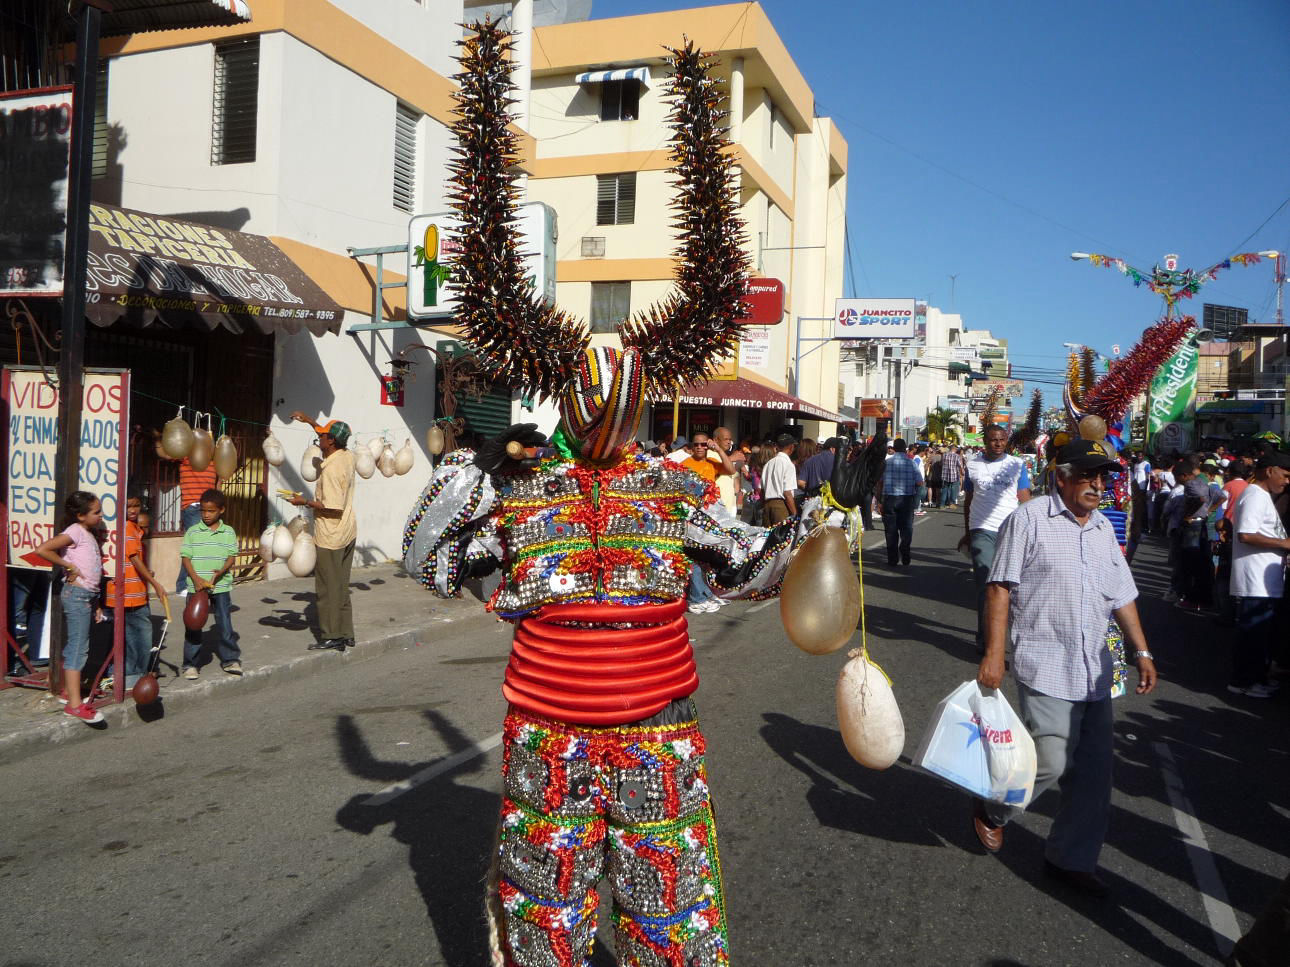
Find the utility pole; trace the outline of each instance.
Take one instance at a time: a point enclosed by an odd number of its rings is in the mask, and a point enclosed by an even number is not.
[[[951,313],[955,313],[955,303],[956,281],[958,274],[950,274],[949,278],[951,282]]]

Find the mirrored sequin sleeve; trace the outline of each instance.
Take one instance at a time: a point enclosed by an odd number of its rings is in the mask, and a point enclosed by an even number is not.
[[[489,572],[500,563],[502,551],[491,516],[497,498],[491,478],[473,464],[471,451],[460,450],[448,455],[435,471],[429,483],[416,503],[405,527],[403,542],[404,567],[441,598],[457,596],[465,577]]]
[[[697,566],[701,566],[714,593],[725,599],[762,599],[777,595],[793,551],[806,535],[812,513],[820,506],[820,498],[810,498],[804,503],[801,516],[791,518],[771,528],[750,525],[737,518],[719,501],[692,512],[688,517],[684,549]],[[841,526],[846,518],[840,512],[831,511],[829,517],[830,526]]]

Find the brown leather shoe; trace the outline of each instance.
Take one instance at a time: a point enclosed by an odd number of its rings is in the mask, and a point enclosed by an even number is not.
[[[979,800],[974,800],[973,825],[976,836],[984,848],[990,853],[997,853],[1002,848],[1004,835],[1004,827],[995,825],[990,821],[985,811],[984,804]]]
[[[1045,859],[1044,870],[1047,875],[1062,882],[1087,895],[1099,899],[1108,897],[1111,891],[1107,884],[1094,872],[1087,872],[1066,870]]]

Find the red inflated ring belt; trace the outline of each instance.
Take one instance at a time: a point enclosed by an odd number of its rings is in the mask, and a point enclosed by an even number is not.
[[[580,603],[547,606],[518,624],[503,686],[504,697],[517,708],[542,717],[590,725],[623,724],[654,715],[674,699],[688,697],[697,687],[698,679],[684,617],[684,600],[660,604],[630,605]],[[569,622],[593,627],[568,627]]]

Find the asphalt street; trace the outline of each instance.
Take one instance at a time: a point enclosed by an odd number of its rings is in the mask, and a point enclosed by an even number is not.
[[[0,889],[5,917],[0,963],[27,967],[82,964],[327,965],[424,964],[468,967],[486,963],[480,896],[499,800],[500,675],[508,654],[509,628],[481,615],[445,627],[438,636],[360,663],[243,694],[231,688],[144,727],[113,730],[23,759],[0,769]],[[1115,798],[1102,870],[1115,892],[1110,901],[1088,900],[1042,877],[1042,847],[1058,795],[1051,792],[1008,830],[1002,854],[987,857],[973,836],[967,795],[903,762],[884,772],[867,771],[849,758],[837,731],[833,687],[847,650],[816,658],[796,650],[784,637],[777,602],[739,603],[691,621],[702,681],[696,700],[706,729],[735,964],[807,967],[818,965],[967,965],[1210,964],[1249,923],[1285,872],[1290,810],[1290,702],[1245,700],[1225,693],[1229,629],[1165,605],[1162,547],[1147,544],[1135,564],[1144,620],[1163,680],[1154,695],[1117,700]],[[870,650],[894,680],[911,754],[938,700],[975,674],[973,589],[965,558],[953,550],[962,519],[949,511],[918,519],[911,568],[889,569],[876,532],[866,535],[865,587]],[[605,927],[595,965],[611,965],[612,932]],[[430,606],[425,591],[408,590],[407,609]]]

